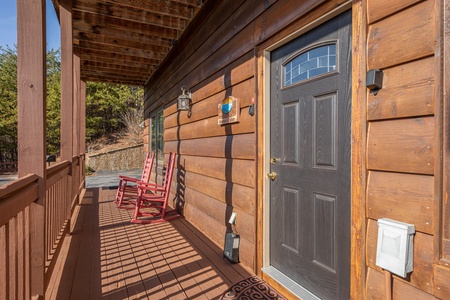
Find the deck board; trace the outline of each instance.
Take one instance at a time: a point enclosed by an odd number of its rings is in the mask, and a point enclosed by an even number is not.
[[[113,202],[115,190],[93,188],[87,190],[85,198],[77,209],[77,218],[74,222],[72,234],[65,237],[64,244],[52,278],[47,288],[46,299],[201,299],[218,299],[233,284],[254,274],[238,264],[231,264],[222,257],[221,249],[199,232],[188,222],[182,218],[168,222],[150,225],[134,224],[130,222],[132,211],[117,209]]]

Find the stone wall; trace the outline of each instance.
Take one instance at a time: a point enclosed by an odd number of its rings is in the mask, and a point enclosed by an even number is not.
[[[88,154],[87,163],[89,167],[96,171],[128,170],[131,169],[140,169],[143,167],[143,163],[145,156],[143,149],[143,144],[140,145],[118,149],[113,150],[102,153],[94,154]]]

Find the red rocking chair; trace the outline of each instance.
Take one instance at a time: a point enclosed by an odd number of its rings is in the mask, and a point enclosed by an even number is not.
[[[151,224],[163,222],[180,217],[177,211],[168,208],[168,202],[170,194],[170,190],[172,179],[176,156],[176,153],[170,153],[169,156],[162,185],[159,185],[150,183],[138,182],[138,196],[136,201],[134,217],[131,222],[133,223],[146,224]]]
[[[135,199],[137,198],[138,194],[137,182],[141,182],[148,183],[150,179],[150,176],[154,160],[155,154],[154,151],[151,155],[148,152],[145,159],[141,179],[138,179],[126,176],[119,176],[120,180],[116,195],[115,201],[114,201],[118,208],[127,209],[134,209],[135,205]]]

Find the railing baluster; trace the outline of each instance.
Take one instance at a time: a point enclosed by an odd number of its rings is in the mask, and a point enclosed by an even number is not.
[[[6,255],[7,257],[6,236],[6,225],[0,227],[0,265],[5,266],[4,268],[0,268],[0,299],[7,299],[7,275],[8,271],[7,271],[9,264],[8,266]]]
[[[16,276],[17,270],[17,262],[15,252],[16,254],[16,239],[15,232],[16,228],[15,224],[16,220],[16,216],[8,222],[8,228],[7,226],[8,234],[8,247],[9,261],[13,263],[9,270],[9,282],[10,280],[9,288],[10,292],[9,290],[10,295],[12,295],[14,299],[17,299],[17,280]]]
[[[17,247],[17,287],[18,295],[17,299],[25,299],[23,287],[25,282],[24,277],[24,255],[25,257],[24,248],[24,238],[25,240],[24,231],[24,212],[22,211],[17,215],[16,220],[16,233],[17,241],[16,239]]]

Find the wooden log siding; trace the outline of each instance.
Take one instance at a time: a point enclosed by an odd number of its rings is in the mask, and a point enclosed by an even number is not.
[[[262,227],[262,192],[255,190],[263,187],[256,173],[264,170],[257,160],[262,158],[262,125],[264,81],[263,66],[262,50],[319,17],[345,1],[305,1],[295,7],[288,1],[267,1],[263,3],[251,1],[210,1],[207,12],[201,11],[194,27],[189,28],[165,61],[145,86],[145,116],[164,107],[165,152],[176,151],[179,155],[175,194],[181,202],[186,218],[221,246],[227,227],[226,221],[232,211],[238,212],[238,229],[242,231],[241,262],[248,267],[259,269],[262,259],[256,247],[261,247]],[[362,107],[353,106],[363,117],[359,123],[359,114],[352,119],[363,128],[352,137],[357,146],[352,155],[361,166],[353,166],[354,184],[359,181],[363,188],[352,202],[356,207],[352,219],[355,236],[351,244],[359,249],[352,249],[352,294],[355,298],[380,299],[384,297],[384,277],[381,269],[375,265],[377,219],[387,217],[415,224],[417,230],[414,249],[415,271],[406,279],[393,276],[393,297],[429,299],[449,297],[445,282],[449,269],[434,265],[437,251],[436,228],[439,224],[435,211],[440,192],[436,189],[440,179],[438,161],[441,142],[436,139],[440,121],[440,104],[436,97],[440,78],[438,33],[439,0],[402,0],[396,1],[370,0],[365,3],[354,2],[354,39],[352,47],[360,55],[353,64],[355,77],[363,79],[366,69],[382,69],[384,73],[383,89],[376,96],[365,92],[365,88],[354,87],[354,105],[363,98]],[[242,120],[237,125],[217,126],[217,104],[229,94],[242,99]],[[189,118],[186,112],[177,112],[175,103],[183,85],[189,87],[193,94],[192,114]],[[246,113],[252,99],[256,99],[257,115],[252,118]]]
[[[218,4],[211,17],[204,21],[206,24],[198,29],[191,41],[179,41],[180,46],[173,51],[173,55],[178,54],[170,63],[170,72],[164,72],[164,67],[160,68],[162,75],[157,72],[153,77],[157,80],[150,80],[146,88],[145,99],[153,98],[146,102],[146,114],[148,108],[152,110],[169,99],[175,99],[179,94],[181,85],[193,86],[189,83],[209,82],[214,73],[224,68],[247,53],[254,51],[254,46],[268,37],[324,1],[305,0],[299,5],[293,6],[287,1],[276,1],[272,0],[263,2],[243,1],[224,1]],[[176,49],[183,49],[182,55]],[[183,70],[183,72],[172,72],[176,70]],[[152,103],[153,108],[149,107]]]
[[[381,69],[407,62],[434,54],[436,50],[436,29],[435,6],[435,1],[424,1],[369,26],[368,41],[368,69],[372,69],[376,68]],[[368,3],[376,2],[376,0],[372,0]]]
[[[234,211],[238,212],[237,231],[241,233],[241,262],[248,267],[255,269],[256,251],[256,175],[256,117],[248,116],[248,107],[254,99],[257,101],[255,77],[256,73],[255,46],[287,25],[301,17],[324,1],[305,1],[295,7],[288,1],[268,1],[264,2],[244,1],[210,2],[211,8],[202,19],[202,10],[199,16],[201,20],[195,27],[187,29],[188,34],[181,38],[160,68],[145,86],[145,117],[164,106],[165,122],[165,152],[175,151],[181,155],[178,167],[183,175],[181,187],[178,192],[182,194],[185,216],[218,244],[222,245],[229,215]],[[217,106],[228,94],[241,99],[241,122],[231,125],[217,126]],[[218,174],[212,167],[203,166],[204,170],[187,171],[193,157],[198,160],[205,158],[225,162],[224,174],[235,174],[240,171],[236,166],[240,164],[251,166],[249,171],[254,177],[246,180],[246,184],[238,177]],[[188,117],[186,112],[177,112],[175,103],[183,85],[188,86],[193,93],[192,115]],[[236,192],[247,189],[244,200],[238,200]],[[331,9],[344,1],[334,1],[325,8]],[[185,157],[186,169],[181,168]],[[203,181],[209,182],[211,186],[207,188]],[[193,183],[192,178],[198,178]]]
[[[367,116],[368,124],[367,147],[367,164],[368,174],[366,192],[366,259],[367,272],[366,276],[365,295],[367,299],[377,299],[384,296],[384,273],[375,263],[378,230],[377,219],[385,217],[414,224],[416,229],[414,240],[414,271],[405,279],[395,276],[393,280],[393,298],[404,299],[447,299],[450,295],[448,288],[448,268],[435,265],[438,251],[436,234],[440,216],[435,214],[441,193],[439,189],[440,173],[440,139],[439,135],[440,111],[436,88],[440,77],[438,14],[439,0],[418,1],[414,0],[386,1],[369,0],[367,4],[368,28],[368,69],[382,69],[384,73],[383,87],[377,95],[367,94]],[[447,276],[444,284],[443,276]]]
[[[395,118],[410,117],[421,115],[434,115],[434,100],[433,93],[435,86],[435,60],[433,56],[422,59],[390,68],[384,69],[383,87],[377,95],[368,94],[368,120],[374,120],[391,119]]]

